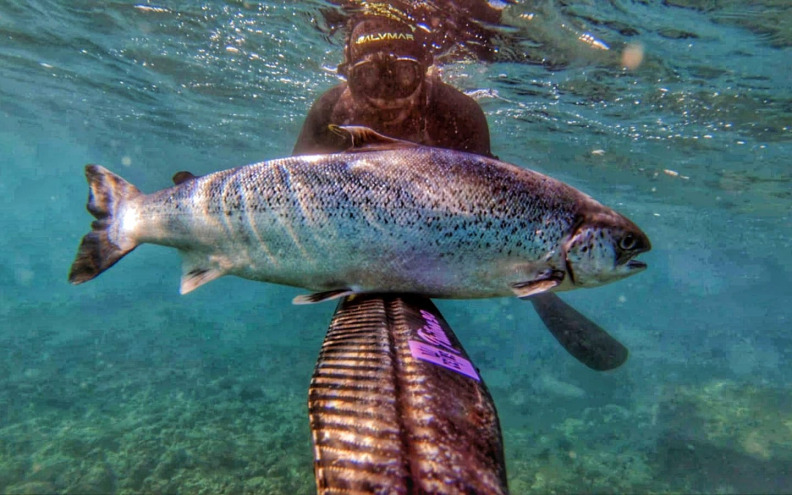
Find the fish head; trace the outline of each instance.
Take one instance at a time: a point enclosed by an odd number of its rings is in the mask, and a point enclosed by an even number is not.
[[[637,255],[651,250],[651,244],[646,234],[630,220],[612,210],[605,209],[581,216],[564,246],[564,250],[567,272],[574,286],[579,287],[592,287],[606,284],[635,274],[645,269],[647,265],[643,262],[634,259]]]

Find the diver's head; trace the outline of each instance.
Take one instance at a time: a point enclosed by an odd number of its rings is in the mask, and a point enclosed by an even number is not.
[[[425,82],[427,69],[431,63],[431,56],[425,47],[420,36],[420,32],[408,23],[389,17],[377,15],[364,15],[355,20],[351,28],[345,50],[346,60],[338,69],[346,78],[354,100],[392,116],[386,120],[398,119],[400,113],[403,120],[407,112],[417,104]]]

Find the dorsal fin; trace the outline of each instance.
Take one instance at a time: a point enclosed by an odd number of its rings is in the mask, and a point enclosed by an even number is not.
[[[179,185],[189,180],[195,179],[197,177],[188,171],[180,171],[175,174],[172,178],[174,185]]]
[[[352,145],[345,151],[349,152],[366,151],[378,151],[396,149],[407,147],[415,147],[420,145],[413,142],[389,137],[381,134],[368,127],[362,126],[341,126],[333,124],[328,126],[330,131],[348,140]]]

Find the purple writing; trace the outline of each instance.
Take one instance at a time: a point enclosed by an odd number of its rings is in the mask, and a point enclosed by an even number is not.
[[[443,347],[455,353],[459,354],[459,351],[454,348],[441,326],[439,322],[433,314],[421,309],[420,313],[423,317],[426,325],[417,330],[417,335],[427,342],[433,344]]]
[[[472,363],[461,355],[461,351],[454,348],[436,317],[431,313],[421,309],[420,313],[426,324],[418,329],[416,333],[423,341],[415,340],[408,340],[411,353],[414,358],[433,363],[472,378],[479,381],[480,379]]]

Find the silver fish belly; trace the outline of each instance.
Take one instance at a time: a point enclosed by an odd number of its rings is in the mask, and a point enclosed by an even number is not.
[[[182,293],[227,274],[325,292],[331,296],[362,292],[418,293],[432,297],[475,298],[511,295],[526,296],[537,292],[605,283],[640,270],[643,266],[631,257],[650,248],[648,238],[629,220],[571,187],[539,173],[475,155],[421,146],[280,159],[196,177],[147,196],[119,177],[98,166],[86,167],[90,185],[89,209],[98,219],[92,232],[86,235],[69,279],[75,284],[91,279],[142,242],[179,248],[184,259]]]

